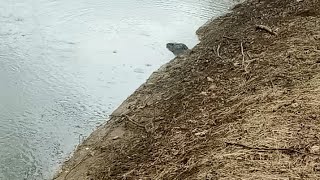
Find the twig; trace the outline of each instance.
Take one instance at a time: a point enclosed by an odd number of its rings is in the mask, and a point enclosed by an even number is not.
[[[216,51],[217,51],[217,56],[222,59],[222,57],[221,57],[219,52],[220,48],[221,45],[219,44]]]
[[[111,118],[123,118],[125,116],[123,114],[119,115],[115,115],[111,114],[108,116]]]
[[[142,125],[138,123],[133,120],[127,115],[123,115],[123,118],[124,116],[127,120],[128,121],[137,126],[145,130],[146,130],[145,126]]]
[[[268,147],[264,148],[260,147],[252,147],[242,144],[236,143],[226,142],[225,141],[226,145],[231,145],[241,147],[245,149],[251,149],[263,151],[282,151],[294,153],[303,154],[307,154],[320,156],[320,154],[310,153],[301,152],[301,151],[290,148],[272,148]]]
[[[272,80],[272,78],[270,81],[273,89],[274,89],[274,84]]]
[[[263,25],[256,25],[256,29],[264,30],[273,35],[276,35],[277,37],[277,33],[273,31],[270,27]]]
[[[231,40],[238,40],[236,38],[232,38],[227,36],[223,36],[223,38]]]
[[[249,66],[252,62],[256,61],[258,59],[253,59],[245,62],[247,62],[247,64],[244,69],[245,69],[246,73],[247,72],[249,71],[247,70]]]
[[[245,58],[244,51],[243,44],[241,41],[240,46],[241,46],[242,60],[242,67],[246,67],[244,66],[245,62]]]
[[[83,134],[79,134],[79,146],[81,143],[81,137],[84,137],[83,136]],[[82,138],[82,139],[83,139],[83,138]]]
[[[249,52],[247,51],[246,53],[249,58],[249,59],[253,59],[252,58]]]

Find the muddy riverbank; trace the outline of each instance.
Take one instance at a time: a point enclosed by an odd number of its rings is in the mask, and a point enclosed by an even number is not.
[[[251,0],[234,7],[233,12],[216,19],[197,31],[201,41],[187,56],[176,58],[151,75],[147,82],[134,92],[111,116],[111,120],[94,132],[76,151],[70,160],[65,163],[56,179],[204,179],[320,179],[320,128],[319,124],[320,100],[320,74],[320,0],[266,0]]]

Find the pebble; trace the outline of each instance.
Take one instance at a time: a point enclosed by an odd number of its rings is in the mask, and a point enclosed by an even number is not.
[[[211,77],[207,77],[207,81],[209,82],[213,82],[214,81]]]
[[[208,96],[206,95],[208,95],[207,92],[201,92],[200,95]]]
[[[119,136],[115,136],[111,139],[114,140],[116,140],[120,138]]]
[[[310,152],[313,153],[319,153],[320,149],[320,146],[314,145],[316,146],[312,146],[310,149]]]
[[[294,103],[291,105],[293,108],[296,108],[300,105],[298,103]]]

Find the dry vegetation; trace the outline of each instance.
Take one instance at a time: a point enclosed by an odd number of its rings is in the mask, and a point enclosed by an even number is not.
[[[76,153],[63,167],[58,179],[77,179],[148,180],[199,179],[203,180],[216,179],[320,179],[320,4],[320,0],[251,0],[235,7],[232,13],[214,20],[197,31],[202,42],[194,48],[188,56],[175,59],[158,71],[114,112],[111,120],[97,131],[79,147]]]

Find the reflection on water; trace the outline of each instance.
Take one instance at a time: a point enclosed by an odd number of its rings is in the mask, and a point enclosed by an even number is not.
[[[73,149],[79,142],[79,138],[86,136],[107,119],[108,115],[156,69],[174,56],[164,47],[167,42],[178,41],[186,43],[190,48],[198,42],[194,33],[198,27],[211,17],[219,15],[227,10],[231,3],[226,0],[204,0],[200,1],[188,0],[111,0],[107,1],[101,0],[41,0],[37,1],[29,0],[0,0],[0,136],[0,179],[46,179],[51,176],[58,164],[71,153]]]

